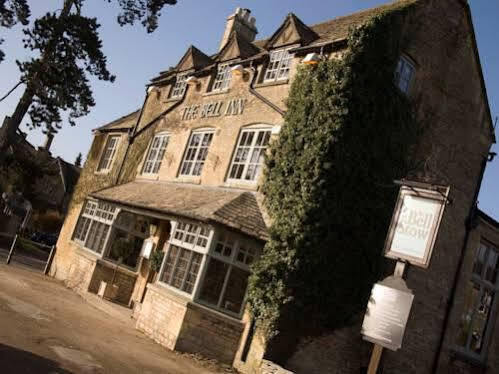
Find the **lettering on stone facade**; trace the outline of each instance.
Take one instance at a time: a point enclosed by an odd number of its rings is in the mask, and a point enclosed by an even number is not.
[[[203,104],[190,105],[184,108],[182,114],[182,120],[191,120],[224,116],[232,116],[243,115],[246,103],[246,99],[242,98],[237,98],[226,101],[220,101]]]

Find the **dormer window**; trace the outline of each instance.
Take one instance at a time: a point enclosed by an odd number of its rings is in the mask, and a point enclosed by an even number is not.
[[[283,49],[275,50],[270,52],[270,60],[264,78],[264,82],[270,82],[274,81],[287,80],[289,76],[291,64],[294,55],[289,52],[291,48]]]
[[[414,66],[405,56],[401,56],[398,62],[395,74],[395,84],[399,87],[400,91],[407,95],[409,92],[413,78],[415,70]]]
[[[180,98],[184,95],[186,88],[186,82],[188,75],[188,73],[181,73],[177,75],[175,84],[173,87],[172,91],[171,98]]]
[[[230,85],[231,79],[232,73],[231,75],[231,70],[229,64],[219,64],[217,74],[214,81],[212,91],[223,91],[228,89]]]

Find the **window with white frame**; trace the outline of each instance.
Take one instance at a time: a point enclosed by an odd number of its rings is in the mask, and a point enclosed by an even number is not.
[[[180,98],[184,95],[186,88],[186,81],[188,77],[188,73],[181,73],[176,75],[176,81],[172,89],[171,98]]]
[[[398,87],[403,93],[408,94],[410,89],[414,74],[415,70],[414,66],[405,56],[401,56],[398,62],[395,74],[395,82]]]
[[[271,128],[251,128],[249,129],[243,129],[240,134],[238,143],[234,154],[229,173],[228,179],[231,180],[256,181],[263,164],[264,155],[270,139],[271,133]]]
[[[145,159],[142,171],[143,174],[158,174],[169,140],[169,134],[159,134],[154,136]]]
[[[169,242],[168,250],[161,270],[160,281],[168,285],[188,294],[192,294],[200,270],[203,257],[203,252],[206,252],[209,242],[210,230],[203,226],[190,223],[179,222],[174,225],[174,230]]]
[[[470,358],[483,363],[486,357],[488,345],[493,328],[493,317],[497,308],[497,303],[496,296],[499,290],[499,251],[491,245],[482,242],[476,253],[471,278],[466,287],[464,300],[465,302],[457,337],[457,350]]]
[[[276,81],[281,80],[285,80],[289,78],[289,76],[292,60],[294,55],[288,51],[292,48],[283,49],[275,50],[270,52],[270,58],[269,63],[266,70],[264,78],[264,82]]]
[[[102,254],[104,248],[112,225],[116,214],[116,208],[112,205],[107,203],[88,200],[86,203],[79,218],[73,234],[73,239],[84,247],[98,254]]]
[[[117,149],[120,137],[119,135],[109,135],[106,142],[105,147],[98,165],[97,171],[101,172],[110,170],[112,165],[113,160]]]
[[[207,131],[197,131],[192,133],[187,146],[181,166],[180,175],[185,176],[200,176],[205,162],[212,139],[214,134],[212,130]]]
[[[229,64],[219,64],[218,67],[217,74],[214,81],[212,89],[212,91],[223,91],[228,89],[230,85],[232,73]]]
[[[204,303],[221,311],[238,316],[240,316],[243,309],[250,272],[249,267],[256,258],[259,252],[255,244],[240,237],[225,231],[221,231],[211,252],[207,261],[206,270],[200,288],[199,297],[199,301]]]

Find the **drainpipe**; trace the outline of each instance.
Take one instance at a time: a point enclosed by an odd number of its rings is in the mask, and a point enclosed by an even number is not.
[[[146,124],[143,128],[138,131],[137,130],[141,120],[146,103],[151,91],[149,86],[147,90],[143,105],[136,123],[132,130],[128,134],[128,141],[127,146],[124,157],[122,158],[116,179],[114,185],[117,185],[121,176],[123,167],[129,151],[130,146],[134,141],[134,139],[140,135],[144,131],[152,125],[161,118],[176,108],[183,103],[187,94],[189,87],[187,84],[184,94],[181,99],[154,118]]]
[[[253,66],[253,62],[251,62],[250,68],[252,72],[252,78],[249,89],[249,92],[266,104],[272,108],[274,110],[284,117],[285,116],[286,112],[273,103],[255,90],[254,85],[256,81],[257,73],[257,69]]]
[[[452,287],[449,300],[447,304],[438,346],[436,354],[433,362],[431,374],[437,374],[438,367],[446,333],[450,319],[451,310],[454,303],[458,283],[462,270],[466,249],[468,245],[470,233],[473,227],[473,221],[476,214],[478,197],[482,183],[485,170],[487,163],[493,160],[496,154],[489,152],[482,160],[480,173],[478,178],[474,195],[466,221],[466,229],[465,236],[461,250],[457,268],[453,281]]]

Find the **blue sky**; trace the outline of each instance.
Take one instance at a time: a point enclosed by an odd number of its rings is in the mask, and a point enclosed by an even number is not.
[[[179,0],[176,6],[166,8],[160,20],[160,26],[154,34],[149,34],[141,27],[121,27],[114,21],[118,10],[104,0],[87,0],[84,7],[84,13],[98,17],[101,24],[101,34],[110,69],[118,77],[114,84],[92,81],[96,105],[88,116],[80,119],[76,127],[64,126],[54,140],[52,153],[72,162],[80,151],[85,157],[92,140],[91,130],[139,108],[143,101],[146,83],[159,72],[177,64],[189,45],[193,44],[208,54],[216,52],[225,24],[225,19],[238,7],[250,8],[255,16],[260,39],[271,35],[282,22],[287,13],[294,12],[307,24],[312,24],[385,3],[385,0],[282,0],[278,1],[260,0],[235,1],[231,0],[200,1],[196,0]],[[476,34],[493,117],[499,114],[499,50],[496,37],[499,14],[499,1],[485,0],[469,0],[472,10]],[[21,27],[17,26],[13,29],[1,33],[5,41],[1,48],[7,53],[6,59],[0,66],[0,97],[17,82],[19,75],[15,60],[23,60],[29,56],[29,51],[23,50]],[[488,164],[480,196],[480,208],[499,220],[499,155],[494,162]],[[62,0],[52,1],[29,1],[34,16],[61,8]],[[0,105],[0,121],[12,112],[23,90],[19,89]],[[29,140],[35,145],[40,145],[44,139],[40,131],[30,131]],[[499,153],[499,148],[496,144],[492,149]],[[499,139],[499,132],[496,128],[496,135]]]

